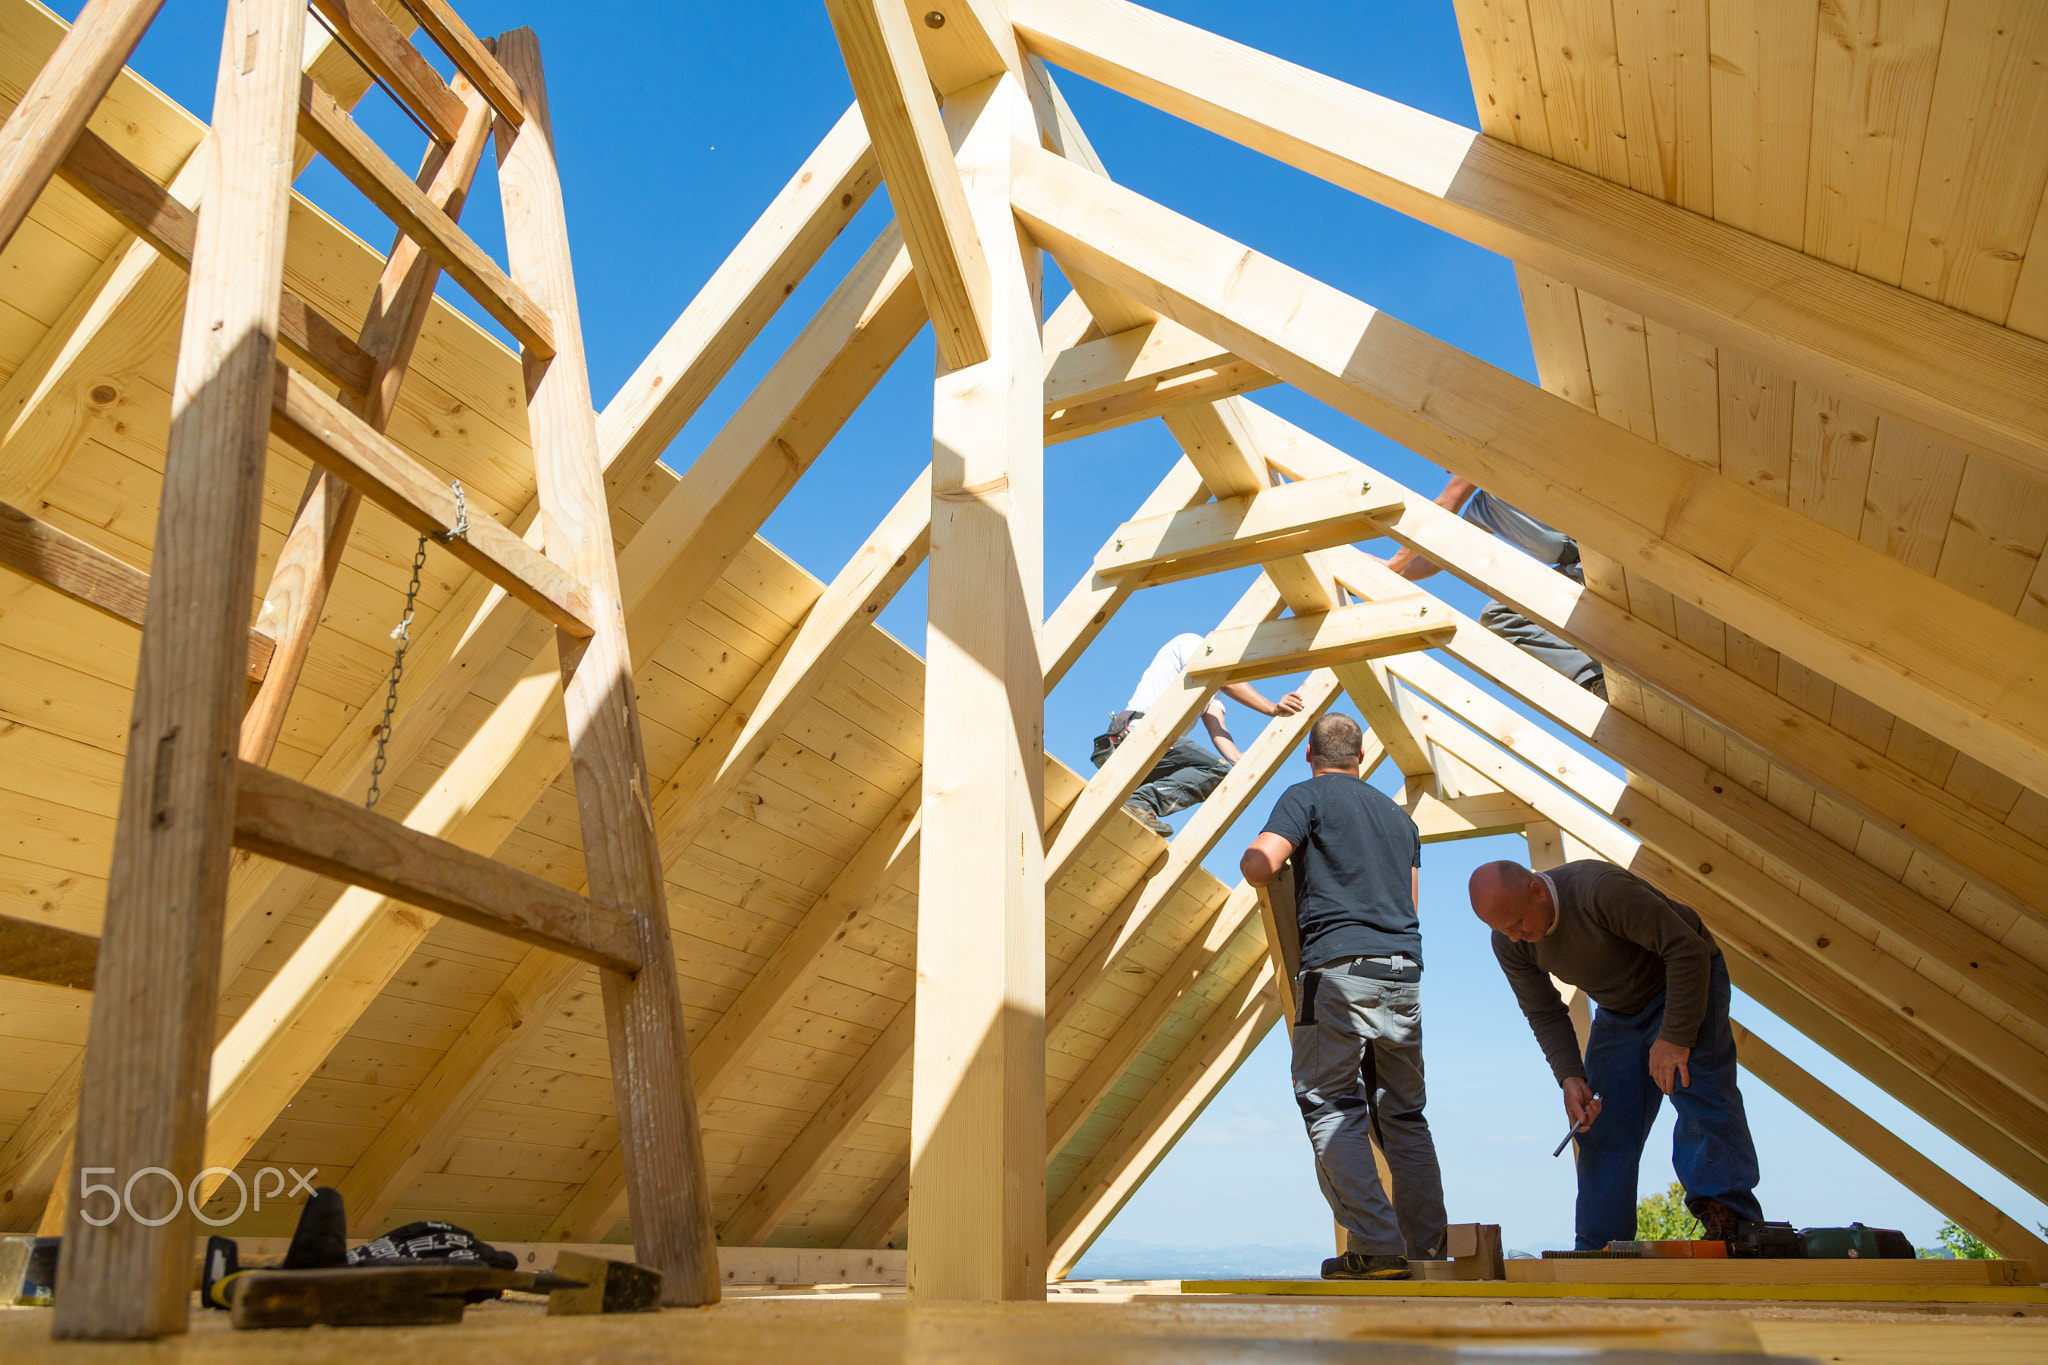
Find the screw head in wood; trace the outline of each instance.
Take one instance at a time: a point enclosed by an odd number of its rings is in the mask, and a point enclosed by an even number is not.
[[[946,16],[942,12],[935,10],[926,13],[922,18],[927,27],[935,30],[943,27],[946,22]]]

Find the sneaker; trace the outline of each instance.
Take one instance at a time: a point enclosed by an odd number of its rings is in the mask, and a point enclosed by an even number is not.
[[[1735,1211],[1723,1203],[1710,1197],[1702,1197],[1689,1202],[1690,1210],[1703,1226],[1705,1240],[1731,1242],[1737,1239],[1741,1218]]]
[[[1149,808],[1135,801],[1125,803],[1123,810],[1161,838],[1171,840],[1174,834],[1173,828]]]
[[[1328,1280],[1405,1280],[1411,1277],[1407,1257],[1399,1255],[1369,1255],[1357,1252],[1346,1252],[1322,1262],[1322,1278]]]

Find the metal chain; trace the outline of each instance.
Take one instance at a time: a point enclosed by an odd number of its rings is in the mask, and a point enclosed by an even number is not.
[[[387,747],[392,731],[392,722],[410,640],[409,631],[414,617],[429,538],[427,533],[418,538],[402,617],[390,635],[397,643],[389,675],[385,701],[376,739],[370,781],[366,799],[366,809],[374,809],[381,797],[381,779],[387,764]],[[451,482],[457,506],[456,526],[449,532],[433,532],[431,538],[445,544],[467,537],[468,519],[465,496],[459,480]]]

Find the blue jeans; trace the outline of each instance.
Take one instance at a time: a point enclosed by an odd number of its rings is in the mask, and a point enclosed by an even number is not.
[[[1593,1018],[1585,1060],[1588,1084],[1603,1100],[1602,1112],[1589,1131],[1578,1137],[1577,1166],[1576,1248],[1582,1250],[1602,1249],[1611,1241],[1636,1238],[1638,1174],[1642,1151],[1664,1098],[1648,1071],[1649,1050],[1661,1027],[1665,1001],[1661,993],[1648,1007],[1628,1016],[1599,1007]],[[1736,1077],[1736,1050],[1729,1021],[1730,985],[1724,959],[1716,951],[1711,968],[1708,1010],[1688,1059],[1690,1085],[1676,1084],[1671,1098],[1677,1112],[1672,1161],[1689,1203],[1706,1197],[1720,1201],[1742,1218],[1761,1220],[1762,1212],[1753,1192],[1760,1170]]]

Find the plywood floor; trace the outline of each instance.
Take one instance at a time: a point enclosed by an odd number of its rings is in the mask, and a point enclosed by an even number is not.
[[[1159,1284],[1072,1283],[1045,1305],[914,1305],[895,1295],[772,1292],[731,1297],[716,1307],[628,1317],[548,1319],[537,1300],[479,1306],[458,1327],[237,1333],[217,1314],[196,1315],[191,1335],[153,1348],[189,1362],[266,1360],[308,1365],[415,1354],[449,1363],[680,1358],[708,1365],[775,1359],[853,1365],[971,1361],[997,1365],[1069,1361],[1163,1362],[1372,1360],[1377,1362],[1546,1361],[1564,1357],[1609,1363],[1803,1357],[1854,1365],[1930,1360],[1970,1365],[2048,1359],[2048,1318],[1808,1309],[1695,1309],[1669,1306],[1541,1305],[1441,1306],[1402,1302],[1360,1306],[1222,1303],[1158,1296]],[[0,1357],[25,1365],[97,1359],[142,1348],[50,1343],[47,1310],[0,1311]]]

